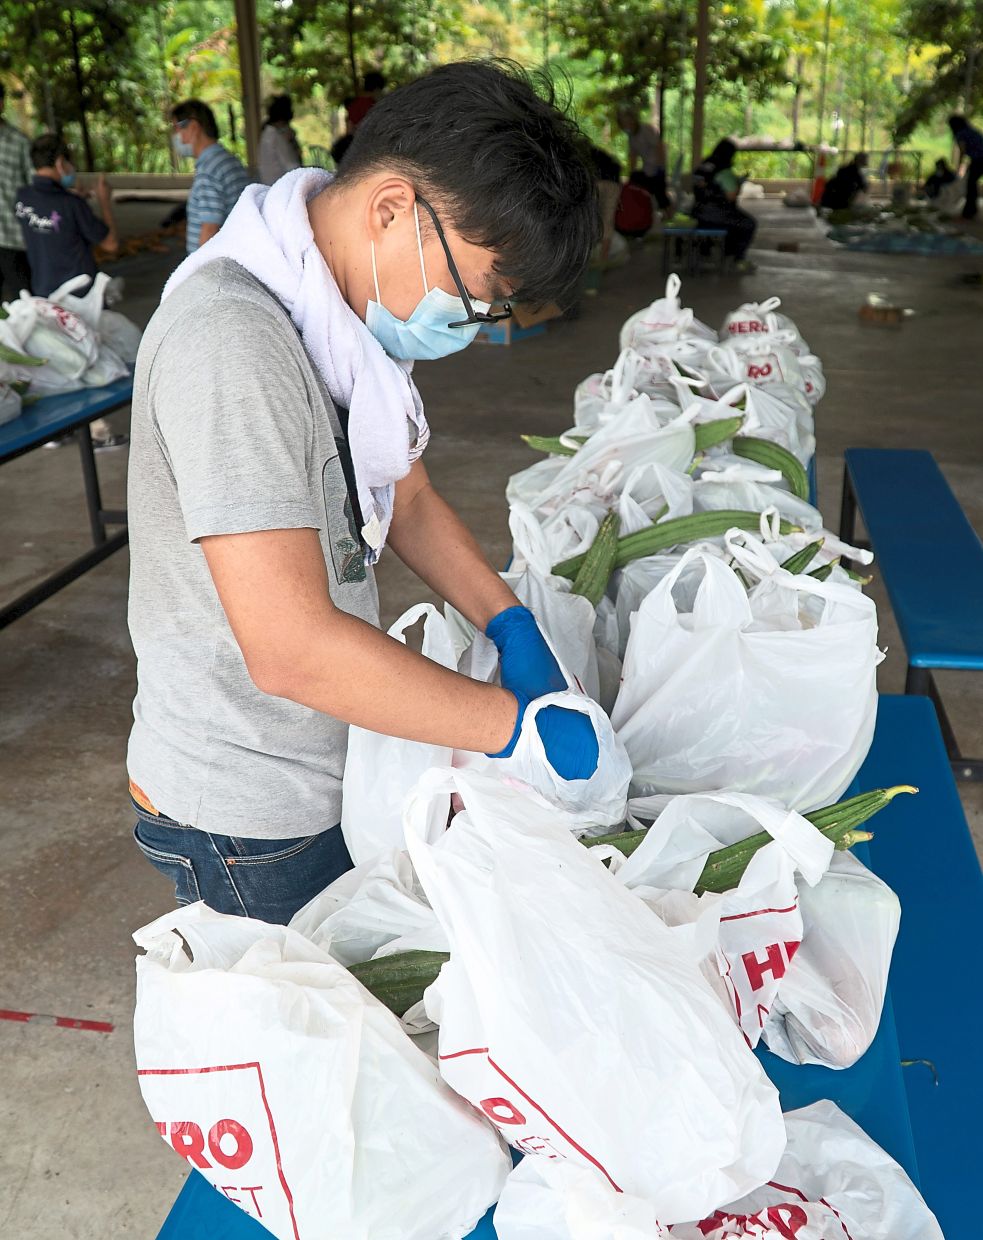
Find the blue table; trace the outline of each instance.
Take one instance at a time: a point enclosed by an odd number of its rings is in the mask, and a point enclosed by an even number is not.
[[[888,1000],[877,1038],[859,1063],[844,1071],[788,1064],[762,1049],[758,1056],[780,1091],[784,1110],[795,1109],[822,1098],[832,1099],[907,1170],[939,1217],[944,1233],[954,1240],[977,1235],[976,1180],[979,1144],[975,1126],[983,1105],[983,1075],[974,1046],[983,1008],[983,988],[975,952],[976,919],[983,904],[983,880],[930,702],[918,697],[882,697],[873,747],[850,792],[909,782],[922,789],[918,797],[899,797],[872,822],[875,838],[856,853],[898,891],[903,911]],[[269,1233],[193,1172],[159,1233],[158,1240],[268,1240]],[[490,1211],[468,1240],[495,1240]],[[939,1076],[935,1086],[931,1069],[917,1063],[903,1069],[901,1059],[931,1060]]]
[[[923,450],[849,449],[846,453],[840,535],[846,542],[854,542],[854,525],[859,508],[876,556],[876,568],[885,584],[908,657],[906,692],[928,695],[935,704],[953,770],[960,779],[983,779],[983,760],[962,755],[933,677],[932,669],[983,670],[983,546],[931,454]]]
[[[45,397],[26,409],[21,416],[0,427],[0,465],[13,460],[61,434],[72,433],[79,446],[86,502],[93,544],[92,548],[0,609],[0,630],[22,616],[101,562],[128,542],[125,510],[108,510],[103,508],[90,430],[91,421],[128,404],[132,395],[132,378],[128,376],[103,387]],[[122,529],[111,535],[107,534],[106,525],[123,525]]]

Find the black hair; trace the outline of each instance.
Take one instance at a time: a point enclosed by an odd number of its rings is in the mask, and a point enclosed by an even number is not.
[[[214,113],[208,105],[199,99],[188,99],[172,108],[171,115],[173,121],[193,120],[198,122],[206,136],[212,139],[219,139],[219,130]]]
[[[339,168],[344,157],[354,140],[354,134],[348,133],[340,136],[332,145],[330,149],[331,157],[335,164],[336,169]]]
[[[36,169],[48,167],[53,167],[59,156],[71,162],[71,153],[69,147],[58,134],[48,133],[40,136],[33,140],[30,147],[30,155],[32,166]]]
[[[6,95],[6,89],[2,81],[0,81],[0,106],[2,106],[5,101]]]
[[[706,162],[713,164],[718,171],[731,167],[737,150],[735,143],[729,139],[720,140],[707,158]]]
[[[956,135],[963,130],[969,127],[968,119],[963,114],[954,114],[949,116],[948,121],[948,125],[953,134]]]
[[[569,306],[601,230],[596,184],[589,160],[589,148],[576,123],[558,108],[553,81],[543,73],[531,75],[512,62],[487,60],[446,64],[383,97],[362,120],[338,173],[338,183],[352,183],[385,167],[401,172],[468,242],[496,252],[495,271],[514,285],[512,300],[538,307],[552,301]]]
[[[293,117],[292,101],[288,94],[281,94],[272,97],[269,101],[267,108],[267,124],[277,124],[284,121],[289,122]]]
[[[362,85],[365,92],[370,93],[384,90],[387,84],[385,76],[380,71],[369,71],[363,77]]]

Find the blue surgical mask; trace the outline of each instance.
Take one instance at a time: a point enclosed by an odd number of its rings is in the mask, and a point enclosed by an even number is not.
[[[172,134],[172,142],[175,153],[179,158],[192,158],[194,154],[193,146],[183,140],[179,131]]]
[[[73,187],[76,181],[76,173],[74,172],[62,174],[60,177],[60,183],[64,188],[69,189]]]
[[[407,320],[400,320],[382,304],[377,272],[374,241],[371,249],[376,301],[368,300],[365,322],[367,327],[391,357],[402,360],[431,360],[450,355],[463,349],[472,342],[480,327],[480,323],[469,323],[464,326],[451,328],[447,324],[468,318],[468,312],[460,296],[449,294],[438,288],[428,288],[420,232],[418,209],[414,206],[418,251],[425,294]],[[475,311],[487,313],[491,303],[472,301]]]

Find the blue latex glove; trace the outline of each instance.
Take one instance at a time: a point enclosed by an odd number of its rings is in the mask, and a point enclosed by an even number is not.
[[[536,717],[536,724],[549,763],[560,776],[567,780],[590,778],[597,769],[599,750],[598,742],[591,721],[585,714],[552,704],[539,711]],[[504,758],[511,756],[519,737],[524,716],[530,700],[517,693],[518,713],[512,737],[503,750],[487,757]]]
[[[545,640],[531,611],[524,606],[516,605],[502,611],[489,622],[485,633],[496,645],[500,658],[500,676],[502,686],[519,696],[529,700],[554,692],[566,690],[568,686],[556,660]]]

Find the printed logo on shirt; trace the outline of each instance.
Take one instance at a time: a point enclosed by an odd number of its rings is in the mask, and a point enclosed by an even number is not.
[[[40,215],[30,205],[18,200],[15,206],[15,212],[18,219],[26,222],[28,227],[42,234],[59,231],[62,217],[58,210],[53,210],[49,216]]]
[[[322,485],[327,523],[326,528],[335,576],[339,585],[353,584],[365,581],[367,577],[363,548],[339,454],[335,453],[325,464],[322,471]]]

